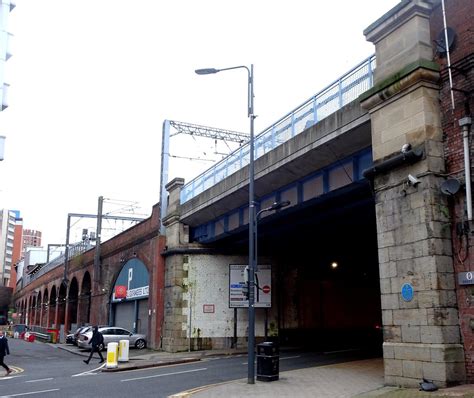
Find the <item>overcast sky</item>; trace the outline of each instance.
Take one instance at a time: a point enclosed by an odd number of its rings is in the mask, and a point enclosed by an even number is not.
[[[0,207],[21,210],[24,227],[43,231],[43,244],[65,242],[67,213],[97,213],[97,197],[140,202],[142,209],[136,212],[150,214],[152,205],[158,202],[162,123],[167,119],[248,132],[246,71],[239,70],[201,77],[194,73],[195,68],[212,67],[219,68],[254,64],[256,133],[261,131],[336,79],[375,51],[373,45],[365,40],[363,30],[397,4],[400,0],[291,0],[177,0],[171,1],[149,0],[17,0],[17,6],[10,15],[9,29],[15,36],[12,58],[7,62],[7,80],[10,84],[9,108],[0,114],[0,134],[6,135],[5,159],[0,165]],[[170,174],[187,178],[202,166],[202,162],[190,161],[187,166],[171,165]],[[105,212],[116,210],[118,206],[107,202]]]

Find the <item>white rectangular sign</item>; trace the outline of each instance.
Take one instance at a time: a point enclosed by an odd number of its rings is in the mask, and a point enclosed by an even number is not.
[[[248,265],[229,264],[229,308],[248,308],[248,300],[243,292],[243,288],[246,284],[245,279],[245,269]],[[255,296],[255,307],[260,308],[271,308],[271,302],[272,287],[271,282],[271,265],[258,265],[258,270],[255,275]]]

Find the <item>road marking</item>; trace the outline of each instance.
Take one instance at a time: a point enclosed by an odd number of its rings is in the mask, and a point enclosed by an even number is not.
[[[42,378],[44,379],[29,380],[24,382],[27,383],[31,383],[45,381],[53,380],[53,378]]]
[[[359,348],[353,348],[351,349],[347,349],[331,351],[324,352],[322,353],[326,355],[329,354],[342,353],[349,352],[353,352],[362,350]]]
[[[94,373],[102,368],[107,364],[105,363],[103,364],[97,368],[93,369],[73,375],[70,377],[88,376],[92,375],[96,375],[96,373]]]
[[[5,380],[16,379],[14,378],[24,377],[24,375],[16,375],[14,376],[5,376],[0,378],[0,382]]]
[[[39,394],[56,391],[58,391],[61,389],[49,389],[51,390],[47,390],[28,392],[24,393],[12,394],[0,396],[0,398],[8,398],[27,395]]]
[[[149,376],[145,376],[141,377],[127,379],[121,380],[121,382],[125,382],[139,380],[153,378],[162,377],[166,376],[182,374],[201,371],[207,370],[207,368],[197,368],[199,369],[188,370],[186,371],[174,372],[163,374]]]

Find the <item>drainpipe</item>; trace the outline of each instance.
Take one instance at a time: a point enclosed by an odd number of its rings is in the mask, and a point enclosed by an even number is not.
[[[459,125],[462,129],[463,133],[464,155],[465,182],[466,186],[466,202],[468,222],[472,222],[472,204],[471,181],[471,171],[470,160],[469,139],[469,135],[471,123],[471,117],[465,117],[459,120]]]

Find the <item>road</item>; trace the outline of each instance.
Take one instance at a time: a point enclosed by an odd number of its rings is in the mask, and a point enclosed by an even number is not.
[[[247,355],[210,358],[195,363],[118,372],[101,372],[98,359],[93,360],[89,366],[81,362],[84,358],[59,349],[51,345],[39,343],[30,343],[19,340],[9,339],[11,355],[6,357],[6,363],[14,368],[16,372],[7,377],[0,377],[0,398],[13,397],[105,397],[165,397],[181,391],[206,385],[247,377]],[[360,353],[336,353],[318,354],[309,352],[290,351],[280,354],[280,371],[290,370],[312,366],[317,366],[360,358]]]

